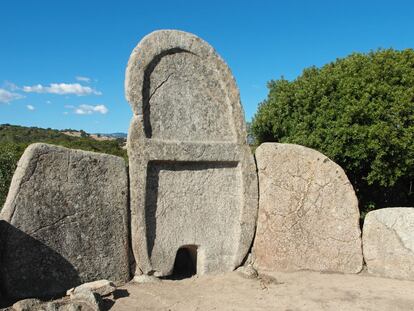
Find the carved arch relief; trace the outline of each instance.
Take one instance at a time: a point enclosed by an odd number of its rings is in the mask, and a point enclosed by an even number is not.
[[[245,131],[244,116],[240,103],[239,93],[233,77],[228,67],[211,46],[199,38],[191,34],[177,31],[157,31],[145,37],[134,50],[129,61],[126,74],[126,96],[132,107],[134,113],[140,117],[144,137],[151,139],[179,141],[201,141],[244,142]],[[168,40],[170,44],[161,47],[159,43]]]

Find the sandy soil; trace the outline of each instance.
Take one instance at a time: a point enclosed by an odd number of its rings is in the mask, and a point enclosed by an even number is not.
[[[370,276],[365,273],[357,275],[330,274],[304,271],[292,273],[268,273],[259,275],[259,278],[248,279],[238,272],[234,272],[221,275],[211,276],[195,277],[178,281],[164,280],[160,282],[139,284],[135,283],[130,283],[118,290],[118,297],[110,308],[111,311],[141,310],[284,310],[288,311],[305,310],[333,310],[337,311],[348,310],[414,310],[414,282],[381,278]]]

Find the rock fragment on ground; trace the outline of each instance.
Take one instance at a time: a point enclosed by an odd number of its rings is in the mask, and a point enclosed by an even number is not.
[[[12,305],[12,310],[17,311],[31,311],[36,309],[40,307],[42,303],[43,302],[37,299],[29,298],[30,299],[26,299],[18,301]]]
[[[116,290],[116,287],[114,283],[110,281],[106,280],[97,280],[99,281],[88,282],[67,291],[67,295],[71,296],[72,297],[76,295],[79,292],[86,290],[99,294],[101,296],[106,296],[112,293]]]
[[[81,289],[83,290],[79,290],[71,296],[69,302],[60,307],[59,311],[70,311],[74,310],[91,311],[97,311],[101,310],[102,301],[101,296],[97,293],[95,293],[90,290],[86,288]]]
[[[253,279],[258,277],[258,273],[256,269],[254,269],[252,265],[245,265],[247,266],[242,266],[237,269],[236,271],[238,272],[244,277],[248,279]]]
[[[17,302],[11,307],[10,311],[98,311],[102,310],[103,303],[100,295],[91,291],[86,287],[74,293],[69,297],[64,297],[59,299],[48,301],[43,301],[36,299],[25,299]]]
[[[160,282],[161,280],[155,276],[142,274],[143,275],[135,275],[132,281],[136,283],[145,283]]]

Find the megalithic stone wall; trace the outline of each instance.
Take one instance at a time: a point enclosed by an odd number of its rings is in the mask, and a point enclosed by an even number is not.
[[[128,241],[128,217],[127,208],[128,182],[125,161],[119,157],[43,144],[33,144],[28,147],[21,158],[13,178],[6,202],[0,214],[1,258],[1,287],[10,298],[45,297],[63,294],[70,288],[86,282],[102,279],[109,279],[116,282],[125,282],[129,280]]]
[[[258,194],[255,164],[246,141],[246,128],[237,85],[228,67],[209,44],[192,34],[171,30],[155,31],[143,38],[131,54],[126,72],[126,97],[134,112],[128,135],[128,149],[131,189],[132,244],[137,265],[137,274],[150,274],[164,276],[172,273],[177,250],[187,247],[197,258],[197,273],[230,271],[239,266],[249,249],[254,233],[256,223]]]
[[[257,163],[260,187],[259,213],[256,236],[253,247],[253,255],[256,267],[260,270],[274,270],[285,271],[308,270],[356,273],[362,269],[363,262],[361,244],[361,234],[359,226],[359,214],[357,198],[351,184],[341,167],[322,154],[315,150],[298,145],[270,143],[265,143],[258,147],[255,154]]]

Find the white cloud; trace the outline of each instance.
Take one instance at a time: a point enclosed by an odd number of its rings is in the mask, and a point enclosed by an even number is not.
[[[39,84],[35,86],[24,86],[23,89],[24,92],[32,92],[41,93],[45,93],[46,91],[45,87]]]
[[[73,94],[79,96],[90,95],[94,94],[95,95],[101,95],[102,93],[92,88],[87,86],[83,86],[78,83],[66,84],[68,83],[53,83],[48,86],[44,86],[40,84],[35,85],[31,86],[25,86],[22,88],[24,92],[31,93],[45,93],[56,94],[60,95]]]
[[[78,107],[74,108],[74,113],[80,115],[89,115],[94,113],[107,114],[109,110],[108,109],[105,105],[95,105],[97,106],[89,105],[79,105]]]
[[[11,91],[14,91],[19,90],[19,87],[15,84],[9,81],[5,81],[4,86],[7,89]]]
[[[0,89],[0,103],[8,103],[14,100],[20,99],[25,97],[24,96],[20,94],[11,92],[4,89]]]
[[[32,105],[28,105],[26,106],[28,110],[33,111],[35,110],[35,107]]]
[[[82,76],[76,76],[76,79],[77,81],[89,83],[91,80],[91,78]]]

